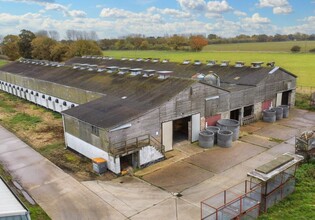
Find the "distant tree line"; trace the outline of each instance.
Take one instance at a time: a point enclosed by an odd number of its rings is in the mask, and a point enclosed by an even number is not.
[[[297,32],[297,33],[293,34],[283,35],[279,34],[271,35],[262,34],[258,35],[246,35],[242,34],[234,37],[228,38],[223,38],[217,35],[213,34],[209,34],[207,38],[209,42],[209,44],[219,44],[236,43],[240,43],[261,42],[272,42],[293,41],[310,41],[315,40],[315,34],[310,35]]]
[[[201,35],[177,35],[161,37],[146,37],[142,35],[127,35],[129,36],[122,37],[118,39],[103,39],[99,40],[100,47],[104,50],[183,50],[200,51],[204,46],[208,45],[208,39]]]
[[[19,35],[8,35],[2,38],[1,48],[0,53],[7,56],[11,60],[15,60],[21,57],[35,59],[56,61],[60,62],[75,56],[89,55],[90,54],[97,55],[101,55],[102,53],[101,49],[96,41],[97,37],[96,32],[90,32],[71,30],[67,30],[67,40],[58,41],[60,37],[58,31],[50,31],[42,30],[35,33],[28,30],[22,29]]]
[[[158,37],[147,37],[143,35],[130,35],[114,39],[99,39],[95,31],[67,30],[65,34],[66,39],[60,40],[60,36],[58,32],[53,30],[41,30],[34,33],[28,30],[21,30],[20,35],[14,35],[0,36],[0,55],[4,54],[11,60],[15,60],[20,57],[58,61],[63,61],[74,56],[79,56],[91,54],[97,55],[101,55],[103,50],[172,50],[195,51],[200,51],[205,46],[211,44],[243,43],[254,42],[265,42],[298,41],[315,40],[315,34],[308,35],[308,34],[299,33],[284,35],[277,34],[268,36],[264,34],[256,35],[244,35],[244,34],[229,38],[224,38],[214,34],[209,34],[207,37],[202,35],[177,35]],[[297,46],[291,48],[291,52],[299,52],[300,48]],[[310,50],[310,52],[315,52],[315,48]]]
[[[262,42],[270,42],[293,41],[307,41],[315,40],[315,34],[310,35],[301,33],[294,33],[296,34],[280,35],[282,34],[268,35],[263,34],[257,35],[244,35],[244,34],[229,38],[224,38],[219,36],[215,34],[210,34],[206,37],[201,35],[178,35],[159,37],[146,37],[142,35],[130,35],[123,37],[115,39],[103,39],[99,40],[100,47],[104,50],[171,50],[184,50],[199,51],[205,46],[211,44],[220,44],[239,43]]]

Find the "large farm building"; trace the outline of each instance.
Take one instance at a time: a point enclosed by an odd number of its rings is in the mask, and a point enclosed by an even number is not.
[[[259,62],[246,66],[241,62],[231,65],[227,60],[218,64],[213,61],[205,63],[195,62],[171,63],[166,60],[152,59],[125,59],[117,60],[106,57],[85,56],[81,58],[74,58],[63,64],[53,62],[22,59],[0,68],[0,89],[62,114],[63,118],[65,139],[66,146],[80,153],[89,158],[101,157],[107,160],[108,169],[116,173],[120,173],[123,165],[127,163],[134,167],[141,167],[163,158],[165,152],[173,149],[174,142],[184,138],[193,142],[198,141],[199,132],[207,126],[215,124],[218,119],[237,119],[242,125],[260,118],[262,111],[272,106],[285,105],[294,105],[295,99],[296,76],[272,63],[265,65]]]

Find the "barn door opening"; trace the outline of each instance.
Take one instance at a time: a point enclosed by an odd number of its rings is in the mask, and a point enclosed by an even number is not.
[[[237,109],[230,112],[230,119],[233,119],[239,121],[240,109]]]
[[[289,105],[290,103],[290,97],[291,91],[285,91],[287,92],[283,92],[282,95],[281,105]]]
[[[180,142],[184,140],[188,140],[189,136],[189,123],[191,120],[191,116],[179,119],[173,121],[173,139],[174,143]]]
[[[127,170],[129,167],[136,168],[140,165],[138,163],[139,153],[137,152],[130,154],[120,157],[120,164],[121,170]]]

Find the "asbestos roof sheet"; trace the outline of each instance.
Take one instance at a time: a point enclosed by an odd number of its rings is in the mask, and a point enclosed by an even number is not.
[[[127,60],[118,60],[114,59],[110,60],[93,59],[76,57],[77,58],[73,58],[66,62],[67,64],[80,63],[86,63],[100,65],[111,66],[113,65],[122,67],[125,66],[129,66],[132,68],[153,69],[159,71],[172,71],[174,72],[173,76],[177,77],[190,78],[197,73],[209,74],[210,73],[216,73],[220,78],[221,82],[226,83],[245,85],[257,85],[270,74],[268,73],[276,67],[270,67],[252,68],[248,66],[240,67],[235,67],[234,65],[224,66],[224,67],[217,64],[213,66],[201,65],[194,65],[193,63],[186,65],[179,63],[167,62],[169,63],[160,63],[162,62],[154,63],[149,61],[145,62],[143,61],[139,62]],[[290,75],[295,76],[291,73],[280,68],[276,71],[283,71]]]
[[[166,95],[171,96],[179,91],[180,91],[195,82],[195,81],[188,79],[171,79],[161,80],[156,77],[143,77],[140,75],[136,76],[132,76],[128,74],[121,75],[116,73],[108,73],[105,71],[101,72],[75,69],[69,66],[61,67],[55,67],[45,66],[15,62],[13,62],[1,68],[0,71],[2,71],[18,75],[25,77],[32,78],[68,86],[78,88],[89,91],[97,92],[106,95],[110,95],[119,97],[131,94],[154,93],[158,95]]]
[[[150,77],[124,75],[120,75],[116,73],[99,72],[93,71],[74,69],[68,66],[64,67],[51,67],[15,62],[0,68],[0,71],[4,71],[27,77],[33,78],[78,88],[103,94],[103,98],[98,99],[63,112],[63,113],[77,118],[82,121],[104,128],[109,128],[143,114],[151,109],[153,109],[166,102],[179,93],[193,84],[198,82],[190,79],[172,78],[161,80],[156,76]]]
[[[160,86],[148,87],[140,87],[132,92],[129,92],[121,87],[120,95],[107,95],[101,98],[65,111],[62,113],[65,114],[102,128],[113,128],[142,115],[166,102],[183,90],[196,82],[189,80],[179,80],[170,78],[156,83]]]

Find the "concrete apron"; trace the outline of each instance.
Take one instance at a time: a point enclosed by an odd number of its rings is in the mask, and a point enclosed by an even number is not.
[[[147,168],[140,170],[135,174],[149,182],[144,181],[136,177],[124,177],[118,178],[112,181],[90,181],[76,184],[89,188],[99,198],[89,203],[94,204],[101,199],[104,204],[113,206],[119,213],[111,211],[112,215],[108,215],[107,219],[126,217],[130,219],[200,219],[200,202],[205,199],[230,187],[243,181],[246,177],[248,172],[263,164],[268,162],[284,152],[294,152],[294,135],[299,129],[300,120],[301,116],[306,120],[310,121],[310,124],[315,125],[315,113],[297,111],[290,115],[290,123],[283,120],[273,124],[268,124],[260,122],[251,125],[247,138],[243,137],[238,141],[233,144],[232,148],[226,149],[216,147],[208,150],[204,150],[199,148],[194,144],[190,146],[186,143],[181,145],[173,151],[167,153],[167,160],[161,162]],[[43,206],[50,195],[46,198],[43,192],[36,193],[35,189],[40,188],[40,185],[31,187],[35,199],[39,199],[44,200]],[[270,140],[271,137],[277,138],[277,132],[285,140],[280,144]],[[79,196],[72,199],[72,195],[69,194],[68,203],[75,202],[86,199]],[[89,216],[89,219],[94,219],[93,214],[94,210],[90,211],[84,208],[85,217]],[[52,176],[52,182],[40,183],[49,185],[58,182]],[[58,192],[59,190],[66,185],[56,186]],[[46,207],[47,205],[42,208],[49,210],[52,206]],[[0,146],[0,161],[2,161],[1,156],[1,152],[2,146]],[[63,184],[61,176],[59,184]],[[63,192],[67,195],[68,188]],[[99,204],[96,209],[102,209]],[[71,212],[67,217],[69,218],[71,214],[76,214]],[[57,196],[64,197],[62,193]],[[63,210],[58,205],[58,209]],[[55,205],[57,200],[55,196]]]

